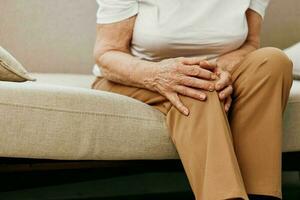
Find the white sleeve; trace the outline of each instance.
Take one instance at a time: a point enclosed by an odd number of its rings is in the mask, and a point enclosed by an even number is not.
[[[264,17],[266,8],[268,7],[270,0],[251,0],[249,8],[253,10],[262,16],[263,19]]]
[[[138,12],[138,0],[97,0],[97,2],[99,6],[97,13],[97,23],[100,24],[114,23],[115,22],[121,21],[137,14]]]

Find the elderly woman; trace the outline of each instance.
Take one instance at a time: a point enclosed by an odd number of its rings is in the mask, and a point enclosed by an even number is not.
[[[196,200],[255,199],[281,199],[281,158],[282,114],[287,102],[292,81],[292,63],[283,52],[275,48],[260,48],[260,31],[265,9],[269,0],[122,0],[98,0],[99,8],[97,16],[97,37],[94,55],[103,77],[98,77],[92,85],[93,89],[108,91],[132,97],[153,107],[165,115],[171,138],[176,147],[195,196]]]

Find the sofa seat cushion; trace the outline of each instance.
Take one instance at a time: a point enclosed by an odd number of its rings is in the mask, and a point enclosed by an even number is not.
[[[37,82],[38,84],[43,83],[56,85],[65,86],[75,87],[86,88],[90,88],[91,85],[95,79],[96,78],[92,75],[74,74],[73,74],[51,73],[31,73],[31,76],[37,79]]]
[[[103,91],[91,90],[90,85],[95,77],[88,75],[44,74],[32,74],[37,78],[37,82],[16,83],[8,82],[0,82],[0,111],[2,115],[0,119],[0,157],[15,157],[72,160],[123,160],[146,159],[177,159],[178,155],[169,136],[164,117],[160,112],[143,103],[128,97]],[[299,121],[300,113],[300,82],[295,80],[285,117],[284,140],[283,151],[300,151],[300,125]]]
[[[283,151],[286,152],[300,151],[300,81],[296,80],[293,83],[292,89],[291,89],[289,101],[284,115],[283,147]]]
[[[0,157],[38,158],[72,160],[117,160],[140,159],[160,159],[177,158],[177,153],[170,139],[163,115],[158,111],[139,101],[121,95],[84,88],[75,87],[82,81],[80,84],[84,85],[94,80],[93,76],[76,76],[79,82],[74,81],[75,76],[72,76],[73,80],[67,84],[71,75],[66,75],[64,84],[69,86],[61,86],[48,83],[55,82],[56,78],[62,78],[61,76],[53,75],[53,81],[47,73],[44,79],[42,74],[35,76],[39,80],[36,82],[19,83],[7,82],[0,82],[0,110],[1,114],[0,123]]]

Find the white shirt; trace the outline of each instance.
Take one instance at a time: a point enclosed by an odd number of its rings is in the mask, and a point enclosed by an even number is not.
[[[263,17],[270,0],[97,0],[99,7],[97,14],[97,24],[103,24],[112,23],[121,21],[132,16],[137,15],[133,35],[131,47],[131,51],[133,55],[142,59],[153,61],[157,61],[168,58],[177,57],[206,56],[213,58],[236,49],[240,47],[244,42],[248,33],[248,27],[245,12],[249,8],[257,12]],[[99,76],[99,70],[96,66],[93,73]]]

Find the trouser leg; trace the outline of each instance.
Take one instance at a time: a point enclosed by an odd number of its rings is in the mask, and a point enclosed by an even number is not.
[[[163,96],[158,93],[148,90],[140,88],[127,86],[120,84],[112,82],[102,77],[100,77],[96,79],[92,85],[92,89],[100,90],[105,91],[111,92],[131,97],[147,104],[155,108],[164,114],[166,114],[170,108],[171,107],[171,103]]]
[[[169,125],[172,139],[177,149],[183,164],[191,186],[197,200],[220,200],[236,198],[248,199],[240,172],[233,146],[231,132],[223,106],[218,97],[217,92],[207,92],[208,97],[206,102],[202,102],[188,97],[180,96],[183,102],[190,110],[190,115],[186,117],[180,113],[173,106],[167,114],[167,122]]]
[[[176,109],[170,103],[166,98],[157,93],[146,90],[113,83],[104,79],[99,79],[93,84],[93,88],[117,93],[132,97],[153,106],[165,114],[171,137],[176,147],[182,162],[191,186],[197,200],[219,200],[237,198],[248,199],[245,190],[233,146],[232,137],[227,119],[226,114],[216,92],[207,92],[208,97],[207,101],[203,102],[184,96],[180,96],[181,100],[190,110],[190,116],[184,116]]]
[[[288,58],[279,50],[274,48],[263,48],[248,55],[239,67],[233,72],[234,92],[234,99],[229,119],[232,132],[234,145],[247,192],[249,194],[269,195],[281,198],[281,154],[282,132],[282,114],[287,102],[292,81],[292,65]]]

